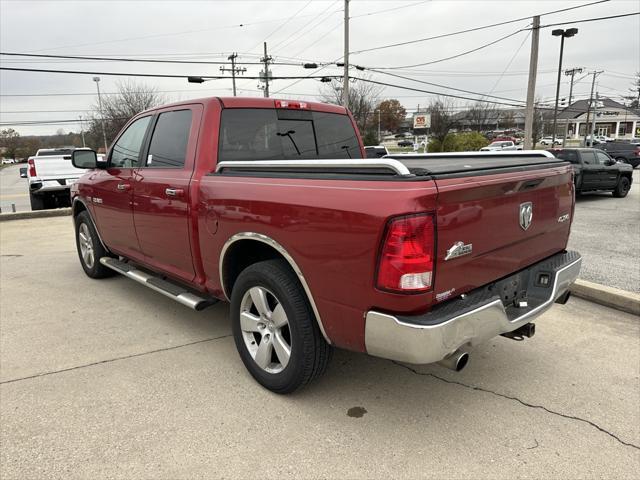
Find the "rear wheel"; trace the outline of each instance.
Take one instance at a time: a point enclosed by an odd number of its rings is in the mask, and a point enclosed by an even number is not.
[[[332,351],[320,332],[310,305],[299,281],[286,262],[282,260],[270,260],[251,265],[240,274],[233,288],[231,302],[232,326],[236,347],[245,366],[255,380],[271,391],[282,394],[292,392],[312,381],[326,370]]]
[[[92,221],[88,213],[84,211],[75,217],[76,244],[79,257],[82,268],[89,277],[98,279],[111,276],[116,273],[99,262],[101,258],[110,256],[102,244],[98,236]]]
[[[629,178],[625,177],[621,177],[616,187],[613,192],[613,196],[617,198],[621,198],[626,197],[630,189],[630,182]]]

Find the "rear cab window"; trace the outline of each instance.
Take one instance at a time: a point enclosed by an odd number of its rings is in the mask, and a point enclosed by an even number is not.
[[[556,157],[563,160],[567,161],[573,164],[580,164],[577,152],[573,150],[563,150],[561,151],[555,151],[553,152]]]
[[[341,114],[301,110],[244,108],[229,108],[223,110],[221,116],[219,156],[218,161],[230,161],[319,159],[339,159],[362,158],[358,137],[349,117]]]

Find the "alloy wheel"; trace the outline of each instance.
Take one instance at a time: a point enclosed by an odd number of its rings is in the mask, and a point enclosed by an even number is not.
[[[95,260],[93,241],[87,225],[85,223],[81,223],[78,230],[78,239],[82,258],[87,268],[91,269],[94,266]]]

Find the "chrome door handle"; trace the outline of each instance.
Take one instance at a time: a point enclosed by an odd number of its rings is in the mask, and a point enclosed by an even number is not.
[[[121,183],[117,185],[117,190],[121,191],[125,191],[129,189],[130,187],[130,185],[128,184]]]
[[[176,197],[176,196],[180,196],[185,192],[181,189],[171,188],[166,188],[165,193],[167,194],[165,195]]]

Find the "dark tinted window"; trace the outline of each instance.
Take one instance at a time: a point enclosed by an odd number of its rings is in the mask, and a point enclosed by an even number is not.
[[[369,158],[380,158],[388,154],[384,147],[366,147],[365,149],[366,157]]]
[[[110,164],[112,167],[127,168],[133,168],[139,166],[139,157],[142,144],[151,117],[147,116],[139,119],[132,123],[122,135],[118,139],[111,149],[111,157]]]
[[[226,109],[222,111],[220,134],[219,161],[240,160],[299,159],[330,158],[361,158],[361,152],[355,131],[350,120],[346,115],[298,110],[264,109]]]
[[[42,151],[38,153],[37,154],[38,157],[45,156],[58,156],[71,155],[73,150],[69,149],[56,149],[58,150]]]
[[[581,154],[583,162],[586,164],[594,165],[597,164],[595,153],[596,152],[590,151],[582,151]]]
[[[156,123],[150,145],[147,160],[147,167],[154,168],[179,168],[184,166],[187,146],[190,132],[192,115],[191,110],[179,110],[160,114]]]
[[[596,152],[597,159],[599,164],[605,164],[610,161],[610,157],[606,154],[602,152]]]
[[[569,162],[573,164],[579,164],[579,161],[578,157],[577,152],[572,150],[561,150],[563,151],[553,152],[556,157]]]

